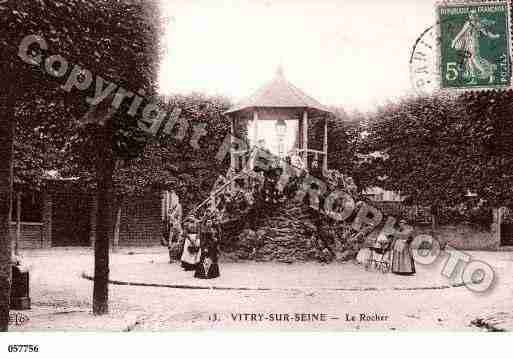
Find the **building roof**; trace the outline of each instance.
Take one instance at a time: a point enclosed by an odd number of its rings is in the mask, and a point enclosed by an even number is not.
[[[237,112],[245,109],[254,107],[281,108],[310,108],[325,112],[331,112],[327,108],[295,86],[286,79],[281,68],[279,68],[274,78],[259,89],[252,95],[238,103],[224,113],[227,114]]]

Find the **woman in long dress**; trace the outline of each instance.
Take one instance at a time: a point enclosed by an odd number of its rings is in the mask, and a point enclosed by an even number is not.
[[[187,225],[187,229],[184,238],[184,245],[182,254],[181,259],[181,264],[182,268],[186,271],[190,271],[195,270],[200,261],[201,257],[200,238],[197,229],[197,224],[192,222]]]
[[[178,201],[173,207],[169,209],[168,214],[169,221],[170,227],[168,242],[169,243],[177,241],[183,231],[182,226],[182,217],[183,213],[182,206]]]
[[[399,221],[399,225],[401,232],[394,241],[392,245],[392,264],[391,269],[392,273],[402,275],[411,275],[415,274],[415,266],[410,244],[411,244],[412,240],[411,234],[406,231],[405,229],[407,225],[405,220]]]
[[[181,251],[180,250],[183,244],[183,238],[182,215],[182,207],[178,200],[176,196],[177,200],[172,208],[168,212],[168,237],[166,242],[168,247],[169,257],[171,263],[180,258]]]
[[[200,263],[196,266],[195,276],[196,278],[207,279],[216,278],[220,276],[218,261],[218,244],[219,240],[217,232],[213,225],[211,220],[207,220],[205,225],[201,232],[201,256]]]

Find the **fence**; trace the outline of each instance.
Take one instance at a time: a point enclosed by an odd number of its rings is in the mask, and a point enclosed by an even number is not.
[[[410,205],[406,205],[401,202],[393,201],[373,201],[372,205],[380,210],[383,214],[385,218],[389,216],[394,217],[398,219],[403,219],[407,220],[411,224],[430,224],[432,220],[431,214],[430,207],[426,206]]]

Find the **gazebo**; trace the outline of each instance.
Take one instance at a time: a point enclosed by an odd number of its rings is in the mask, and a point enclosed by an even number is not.
[[[303,164],[307,170],[320,170],[319,159],[322,159],[322,171],[327,170],[328,145],[327,140],[327,122],[332,113],[324,106],[289,82],[285,77],[282,69],[278,68],[275,77],[246,99],[235,105],[224,113],[228,118],[231,124],[232,146],[230,154],[230,165],[233,172],[238,172],[245,166],[249,156],[250,149],[255,146],[262,147],[283,159],[295,152],[301,157]],[[248,142],[249,146],[237,146],[234,138],[243,139]]]

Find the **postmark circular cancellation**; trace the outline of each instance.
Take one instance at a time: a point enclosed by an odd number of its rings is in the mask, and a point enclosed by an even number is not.
[[[418,38],[414,44],[410,58],[410,78],[413,89],[419,94],[428,94],[438,91],[463,90],[461,91],[500,90],[511,88],[512,83],[511,16],[511,4],[509,0],[496,1],[444,2],[435,5],[437,22],[425,30]]]

